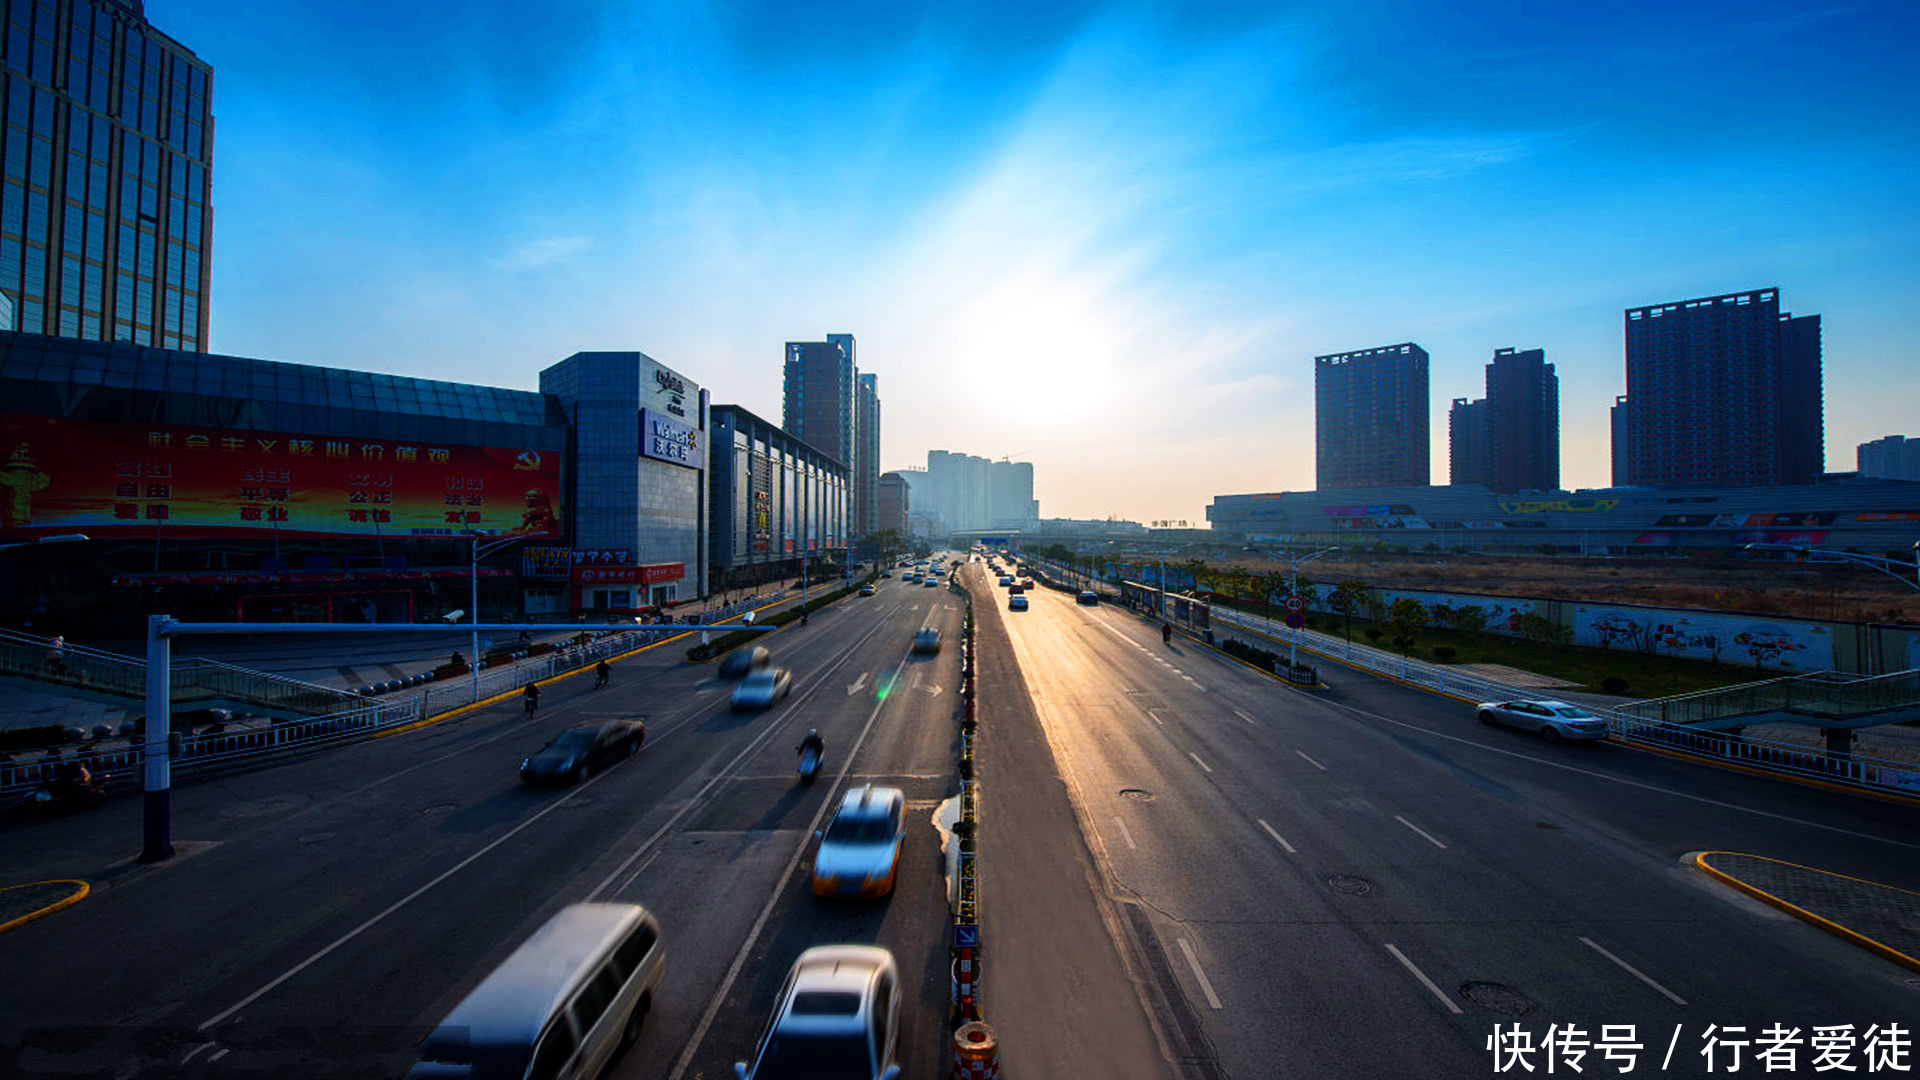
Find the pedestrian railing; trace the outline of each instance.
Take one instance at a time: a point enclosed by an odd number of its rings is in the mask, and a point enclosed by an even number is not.
[[[0,630],[0,674],[19,676],[46,684],[52,689],[65,689],[143,700],[146,693],[146,660],[8,630]],[[309,714],[326,713],[358,699],[349,691],[200,658],[184,657],[171,661],[170,698],[176,706],[225,700],[269,710]]]
[[[1787,713],[1839,722],[1900,710],[1920,711],[1920,670],[1869,677],[1843,672],[1824,672],[1784,677],[1735,686],[1631,703],[1618,708],[1637,717],[1690,726],[1771,713]]]

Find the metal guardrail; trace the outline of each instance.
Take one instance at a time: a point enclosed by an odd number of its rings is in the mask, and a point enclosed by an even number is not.
[[[1867,677],[1849,673],[1825,672],[1784,677],[1736,686],[1632,703],[1617,710],[1645,719],[1656,719],[1682,725],[1693,725],[1745,715],[1787,712],[1842,721],[1903,708],[1920,710],[1920,670]]]
[[[60,688],[138,699],[145,698],[146,664],[144,658],[136,658],[7,630],[0,630],[0,674],[17,675]],[[242,702],[270,710],[319,715],[360,699],[350,691],[200,658],[181,658],[172,662],[170,699],[176,704],[216,701]]]

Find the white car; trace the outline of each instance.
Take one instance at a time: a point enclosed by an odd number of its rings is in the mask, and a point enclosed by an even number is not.
[[[828,897],[881,897],[893,891],[904,842],[904,793],[900,788],[866,786],[848,791],[820,838],[812,870],[812,890],[816,895]]]
[[[1510,726],[1537,733],[1546,741],[1577,740],[1598,740],[1608,738],[1609,726],[1606,720],[1574,704],[1556,700],[1516,700],[1482,703],[1477,706],[1478,718],[1483,724]]]
[[[737,1062],[733,1069],[738,1080],[897,1080],[901,1068],[893,1062],[898,1033],[900,986],[895,958],[884,948],[861,945],[828,945],[806,949],[795,962],[783,986],[770,1022],[751,1062]]]
[[[791,674],[788,669],[768,667],[759,669],[748,675],[733,691],[731,697],[731,707],[737,710],[769,708],[787,695],[791,689]]]
[[[1022,594],[1014,594],[1009,597],[1009,611],[1024,611],[1028,610],[1028,598]]]

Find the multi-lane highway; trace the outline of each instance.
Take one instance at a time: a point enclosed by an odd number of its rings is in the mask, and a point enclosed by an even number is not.
[[[777,663],[794,670],[794,693],[768,713],[732,714],[714,665],[683,664],[684,640],[616,665],[613,686],[595,692],[586,676],[550,685],[537,716],[525,718],[517,700],[425,729],[175,791],[179,855],[158,868],[123,861],[138,846],[138,799],[119,799],[100,811],[0,833],[0,885],[64,876],[92,881],[95,891],[78,906],[0,937],[0,1045],[25,1046],[11,1062],[24,1075],[166,1074],[183,1062],[191,1075],[398,1076],[416,1038],[560,905],[588,899],[642,902],[663,923],[668,971],[641,1038],[607,1074],[630,1079],[730,1077],[732,1062],[749,1055],[792,958],[811,944],[873,941],[894,951],[906,985],[899,1057],[909,1076],[940,1073],[948,1002],[946,886],[934,808],[952,795],[958,663],[953,647],[931,657],[909,654],[913,632],[928,625],[957,640],[963,607],[949,590],[884,582],[876,597],[849,599],[765,640]],[[895,893],[888,899],[829,904],[812,896],[806,868],[830,802],[849,785],[870,782],[906,790],[909,832]],[[583,719],[645,716],[645,749],[575,788],[531,791],[517,783],[516,764],[553,733]],[[793,746],[809,726],[828,740],[827,775],[809,788],[796,784]]]
[[[1920,890],[1920,815],[1910,808],[1709,769],[1612,746],[1555,746],[1476,724],[1459,704],[1337,668],[1331,693],[1300,693],[1119,610],[1039,589],[1021,613],[973,567],[981,643],[982,894],[986,1015],[1001,1029],[1008,1075],[1478,1077],[1493,1073],[1496,1024],[1602,1039],[1602,1027],[1633,1025],[1638,1074],[1708,1075],[1740,1051],[1751,1072],[1766,1027],[1799,1028],[1804,1072],[1814,1025],[1915,1025],[1920,978],[1707,880],[1684,861],[1697,849],[1743,850]],[[791,959],[810,944],[875,941],[893,950],[908,984],[899,1057],[908,1077],[945,1075],[948,916],[934,808],[955,791],[958,597],[894,580],[766,640],[795,678],[794,695],[768,714],[731,714],[713,666],[682,663],[683,641],[622,662],[604,692],[577,677],[553,685],[533,719],[512,702],[427,728],[177,790],[178,858],[159,867],[135,867],[139,802],[120,798],[101,811],[0,832],[0,885],[71,876],[95,884],[81,904],[0,936],[0,1043],[21,1075],[398,1075],[416,1038],[560,905],[585,899],[633,900],[657,912],[666,931],[668,973],[641,1039],[607,1074],[625,1080],[720,1078],[751,1049]],[[905,863],[891,899],[848,904],[818,902],[807,888],[813,831],[848,783],[902,786],[910,809]],[[574,721],[645,715],[646,749],[575,789],[525,790],[513,774],[520,757]],[[794,742],[811,725],[828,739],[830,780],[803,789],[793,781]],[[932,659],[908,652],[914,630],[939,627],[948,647]],[[1585,1075],[1616,1074],[1595,1048]]]
[[[1752,1072],[1765,1027],[1798,1028],[1801,1068],[1812,1067],[1806,1041],[1815,1025],[1905,1025],[1920,1017],[1920,978],[1710,881],[1682,860],[1700,848],[1751,852],[1920,889],[1920,815],[1910,808],[1688,765],[1614,746],[1548,746],[1512,731],[1477,726],[1469,707],[1337,668],[1333,693],[1297,692],[1184,638],[1163,646],[1157,627],[1116,608],[1078,606],[1071,594],[1037,590],[1027,611],[1008,611],[1005,589],[983,584],[982,637],[1005,632],[1056,765],[1063,773],[1118,928],[1177,1067],[1189,1076],[1480,1077],[1494,1071],[1487,1040],[1497,1025],[1522,1024],[1536,1041],[1571,1024],[1597,1045],[1604,1025],[1636,1025],[1640,1073],[1707,1074],[1708,1024],[1717,1025],[1716,1074],[1741,1052]],[[1009,865],[984,853],[989,875],[1038,871]],[[1589,1075],[1617,1069],[1595,1049],[1585,1061]]]

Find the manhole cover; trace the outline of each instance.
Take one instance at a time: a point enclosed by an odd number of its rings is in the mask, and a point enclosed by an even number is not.
[[[1537,1006],[1518,991],[1501,984],[1488,982],[1466,982],[1459,987],[1460,995],[1468,1001],[1485,1009],[1505,1015],[1519,1017],[1534,1011]]]
[[[1373,883],[1366,879],[1357,876],[1347,875],[1332,875],[1326,878],[1327,884],[1336,891],[1346,894],[1358,896],[1369,895],[1373,889]]]
[[[1132,788],[1121,789],[1119,793],[1121,796],[1145,802],[1152,801],[1155,797],[1152,793],[1144,789]]]
[[[299,843],[304,844],[313,844],[322,843],[334,839],[337,834],[330,831],[324,831],[299,837]]]
[[[421,813],[427,816],[431,816],[448,813],[456,809],[456,805],[449,803],[444,803],[440,804],[435,804],[422,809]]]

